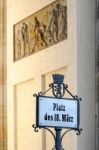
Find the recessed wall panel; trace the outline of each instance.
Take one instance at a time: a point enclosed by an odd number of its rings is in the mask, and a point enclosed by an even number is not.
[[[32,124],[35,123],[35,101],[32,95],[35,91],[35,85],[36,87],[35,80],[30,80],[23,83],[19,84],[15,86],[15,118],[15,138],[16,150],[40,150],[40,141],[39,137],[40,131],[37,135],[34,131],[32,127]]]

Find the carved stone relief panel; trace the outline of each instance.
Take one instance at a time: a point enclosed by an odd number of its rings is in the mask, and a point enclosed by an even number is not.
[[[14,61],[19,60],[25,57],[35,53],[57,43],[66,39],[67,37],[67,0],[57,0],[49,5],[28,17],[18,23],[14,25]]]

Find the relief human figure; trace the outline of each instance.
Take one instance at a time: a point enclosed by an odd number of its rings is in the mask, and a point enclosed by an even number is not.
[[[52,39],[50,36],[49,32],[48,31],[47,24],[45,25],[42,21],[41,25],[41,29],[44,35],[44,38],[47,44],[47,46],[52,45],[53,44]]]
[[[58,21],[58,26],[59,30],[58,35],[59,40],[62,40],[66,38],[67,36],[67,18],[66,11],[67,13],[66,8],[67,7],[62,6],[61,5],[60,10]]]
[[[64,6],[64,25],[65,29],[63,30],[66,32],[64,32],[67,38],[67,6]]]
[[[15,49],[17,50],[16,53],[16,59],[19,59],[21,56],[21,34],[19,29],[17,33],[16,44],[17,48]]]
[[[32,52],[34,52],[36,48],[38,49],[43,46],[47,46],[47,43],[45,39],[44,34],[41,28],[41,24],[37,17],[35,17],[34,20],[35,25],[34,26],[34,35],[35,33],[34,38],[34,44]]]
[[[57,42],[58,40],[58,14],[56,9],[55,8],[51,8],[53,9],[49,12],[49,20],[50,20],[48,25],[48,29],[51,39],[52,37],[53,42]]]
[[[29,38],[28,29],[28,25],[24,22],[23,21],[21,30],[22,38],[22,55],[25,56],[26,54],[26,50],[29,49]]]
[[[67,36],[67,8],[64,6],[60,6],[59,16],[58,21],[58,29],[59,27],[58,34],[58,39],[61,40],[65,39]]]
[[[50,36],[53,41],[53,43],[63,40],[67,35],[67,7],[62,5],[59,3],[57,3],[56,6],[53,7],[53,4],[52,6],[48,12],[49,22],[47,26],[48,26],[48,31]]]
[[[47,11],[48,16],[48,20],[46,25],[47,37],[47,41],[48,45],[52,45],[54,43],[54,39],[53,35],[51,31],[53,31],[51,29],[51,25],[52,15],[53,5],[51,5],[48,9],[48,13]]]

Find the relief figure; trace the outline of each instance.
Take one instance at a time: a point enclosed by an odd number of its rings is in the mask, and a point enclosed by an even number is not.
[[[28,27],[27,23],[23,22],[22,25],[21,31],[22,37],[22,50],[21,48],[22,52],[22,56],[25,56],[27,52],[26,50],[29,49],[29,40]]]
[[[34,20],[35,25],[34,28],[34,35],[35,33],[34,40],[35,41],[34,44],[32,52],[33,51],[34,52],[36,47],[39,48],[42,46],[47,46],[47,43],[45,39],[43,31],[41,29],[41,24],[37,17],[35,17]]]

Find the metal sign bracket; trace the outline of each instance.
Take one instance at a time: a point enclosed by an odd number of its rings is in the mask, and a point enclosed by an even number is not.
[[[65,94],[66,91],[75,101],[75,99],[79,101],[83,100],[76,95],[73,95],[68,89],[68,85],[63,83],[64,79],[64,75],[58,74],[54,74],[52,75],[53,79],[53,83],[49,84],[49,89],[47,90],[43,93],[44,92],[39,92],[37,96],[37,94],[32,95],[37,98],[39,96],[43,96],[50,90],[52,90],[52,94],[53,94],[55,98],[62,98]],[[64,150],[63,146],[62,145],[62,141],[65,135],[69,132],[74,130],[75,132],[76,130],[76,134],[79,135],[81,134],[82,130],[82,128],[79,128],[79,127],[75,129],[73,128],[66,130],[61,136],[61,132],[62,128],[55,128],[55,132],[56,134],[53,133],[49,128],[45,127],[43,128],[50,132],[53,137],[55,141],[55,145],[53,149],[52,147],[52,150]],[[33,127],[35,132],[37,132],[42,128],[37,127],[34,123],[32,126]]]

